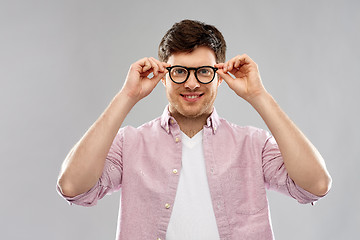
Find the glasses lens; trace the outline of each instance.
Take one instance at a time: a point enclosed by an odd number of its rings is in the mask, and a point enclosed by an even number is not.
[[[197,78],[198,78],[200,82],[204,83],[208,83],[212,81],[214,77],[215,73],[214,69],[213,69],[209,67],[203,67],[198,69],[196,75],[197,73]]]
[[[178,82],[176,83],[180,83],[186,80],[188,73],[187,69],[186,69],[182,67],[175,67],[171,69],[170,75],[173,81]]]

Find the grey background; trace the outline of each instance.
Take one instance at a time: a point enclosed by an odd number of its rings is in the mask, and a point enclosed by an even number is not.
[[[228,59],[238,54],[247,53],[258,63],[264,85],[287,113],[317,147],[325,159],[333,180],[332,191],[315,206],[303,205],[278,193],[268,192],[274,230],[277,240],[298,239],[356,239],[360,238],[359,175],[359,98],[360,31],[360,1],[207,1],[92,1],[78,0],[54,1],[36,0],[32,1],[2,0],[0,4],[0,104],[1,113],[0,136],[1,165],[0,170],[1,197],[0,202],[0,239],[115,239],[120,192],[106,197],[93,208],[70,206],[57,195],[55,185],[61,164],[68,151],[98,117],[121,87],[131,63],[143,57],[157,56],[157,46],[164,33],[172,24],[185,18],[196,19],[215,25],[223,32],[228,44]],[[235,123],[266,128],[260,117],[247,103],[240,99],[223,83],[220,87],[216,105],[220,115]],[[137,126],[158,116],[162,111],[167,102],[163,87],[160,83],[150,96],[135,106],[125,123]]]

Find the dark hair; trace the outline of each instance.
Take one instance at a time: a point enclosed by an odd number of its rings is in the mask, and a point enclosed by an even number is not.
[[[158,52],[158,56],[160,61],[166,62],[171,55],[178,52],[191,52],[198,47],[203,46],[209,47],[211,49],[215,52],[216,60],[217,63],[225,61],[226,47],[226,43],[223,36],[219,30],[213,26],[204,23],[199,21],[193,20],[181,20],[183,21],[174,24],[166,33],[162,39],[159,45]]]

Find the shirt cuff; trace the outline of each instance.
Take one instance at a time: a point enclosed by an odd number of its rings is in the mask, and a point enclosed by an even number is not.
[[[96,183],[89,191],[86,192],[73,197],[70,197],[66,196],[62,193],[60,188],[58,184],[57,183],[56,189],[57,187],[57,191],[61,197],[65,199],[70,205],[74,205],[72,204],[88,207],[95,205],[96,205],[97,201],[97,193],[96,189],[98,188],[98,184],[100,183]]]

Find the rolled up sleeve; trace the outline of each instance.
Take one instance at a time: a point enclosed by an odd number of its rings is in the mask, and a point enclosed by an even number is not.
[[[310,203],[313,204],[321,198],[305,190],[296,184],[289,176],[284,163],[281,153],[277,144],[273,136],[272,137],[268,132],[268,136],[265,142],[262,154],[263,158],[263,168],[266,185],[268,189],[274,190],[282,193],[296,199],[299,203],[304,204]]]
[[[96,205],[98,200],[102,198],[106,195],[118,190],[121,188],[123,166],[122,161],[123,133],[124,129],[120,129],[120,130],[114,139],[108,154],[106,158],[102,174],[97,183],[88,191],[84,193],[78,195],[74,197],[68,197],[63,194],[60,189],[59,185],[57,185],[57,190],[60,195],[70,204],[74,204],[87,207],[91,206]]]

